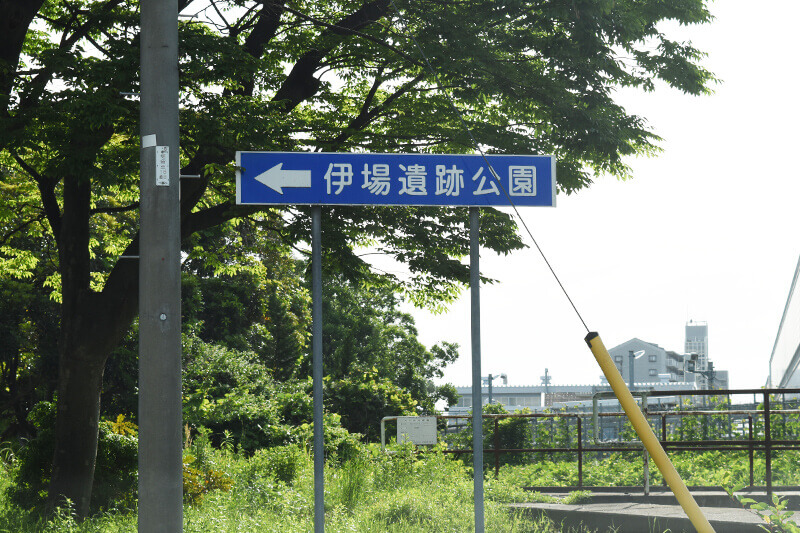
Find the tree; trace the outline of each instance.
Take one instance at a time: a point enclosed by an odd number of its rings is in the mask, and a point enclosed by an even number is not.
[[[38,291],[33,283],[5,277],[0,273],[0,353],[0,441],[17,437],[30,438],[35,429],[27,419],[27,414],[38,401],[51,399],[56,382],[55,364],[57,360],[57,349],[56,344],[58,311],[56,306]]]
[[[304,286],[304,262],[293,258],[289,247],[279,242],[275,232],[266,228],[256,231],[250,224],[240,224],[232,228],[216,228],[190,238],[191,248],[183,265],[184,272],[182,301],[184,322],[189,324],[204,342],[220,342],[229,348],[240,351],[254,350],[276,378],[283,381],[296,376],[306,356],[310,338],[310,297]],[[250,257],[241,257],[241,248],[245,248]],[[214,250],[211,258],[206,250]]]
[[[373,371],[355,372],[348,376],[335,381],[326,377],[325,381],[324,402],[329,411],[340,414],[342,426],[349,431],[363,435],[365,439],[375,442],[380,439],[380,423],[382,418],[388,416],[411,415],[415,413],[417,405],[409,393]]]
[[[570,193],[588,185],[597,173],[627,176],[624,155],[653,152],[656,139],[640,117],[627,114],[611,97],[616,86],[638,86],[650,91],[658,79],[689,93],[704,93],[713,77],[697,64],[702,55],[688,43],[675,42],[659,31],[658,23],[668,18],[690,25],[710,20],[704,0],[655,1],[559,0],[548,2],[465,0],[287,2],[283,0],[209,0],[205,3],[178,0],[186,16],[181,25],[181,174],[202,176],[181,182],[181,233],[187,244],[196,233],[236,221],[256,227],[271,226],[287,244],[307,241],[309,218],[306,208],[239,208],[233,203],[233,154],[236,149],[472,152],[472,144],[444,93],[448,93],[487,152],[556,154],[560,189]],[[3,261],[33,258],[54,270],[48,281],[60,303],[58,406],[51,503],[69,496],[82,516],[87,511],[96,450],[101,382],[106,360],[136,317],[138,287],[137,256],[138,159],[137,102],[124,94],[138,91],[138,4],[129,0],[0,0],[0,165],[4,181],[25,184],[14,213],[22,224],[2,224]],[[407,285],[419,303],[453,296],[469,271],[458,259],[467,252],[467,224],[464,209],[326,208],[323,231],[327,262],[354,276],[367,268],[352,247],[366,242],[406,263],[413,274]],[[505,254],[521,245],[509,216],[485,209],[482,245]],[[34,249],[15,238],[31,231],[35,223],[45,230]],[[414,43],[419,43],[439,77],[430,74]]]
[[[442,368],[458,358],[458,345],[445,342],[435,345],[429,350],[418,341],[413,317],[399,310],[401,300],[391,286],[376,280],[347,281],[341,276],[328,274],[323,284],[323,352],[325,356],[325,374],[334,381],[350,379],[355,376],[353,383],[359,384],[382,378],[411,397],[416,404],[418,413],[433,414],[438,400],[453,400],[448,385],[436,386],[432,380],[443,377]],[[345,418],[344,425],[353,431],[368,434],[364,425],[347,425]],[[385,416],[399,414],[386,411]],[[350,409],[357,409],[354,401]]]

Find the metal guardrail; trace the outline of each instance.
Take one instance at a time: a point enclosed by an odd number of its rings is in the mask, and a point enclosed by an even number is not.
[[[772,438],[771,419],[773,415],[800,415],[800,408],[790,409],[771,409],[772,396],[783,395],[785,404],[785,395],[797,395],[797,403],[800,407],[800,389],[737,389],[729,390],[649,391],[636,393],[642,397],[642,410],[648,418],[658,417],[660,424],[660,442],[666,451],[686,451],[701,452],[711,449],[721,451],[748,451],[750,488],[754,487],[754,468],[755,454],[763,452],[765,456],[765,487],[768,497],[772,498],[772,455],[774,451],[800,450],[800,440]],[[591,443],[584,442],[583,420],[591,417],[596,429],[600,424],[600,419],[606,417],[624,417],[624,412],[598,412],[596,408],[590,413],[483,414],[484,419],[494,424],[494,446],[483,450],[485,456],[494,455],[495,477],[499,476],[501,454],[534,453],[577,453],[578,488],[587,488],[583,482],[584,458],[586,454],[638,451],[644,453],[644,465],[643,480],[645,494],[649,493],[649,462],[646,452],[639,441],[603,441],[595,436]],[[510,418],[545,419],[575,419],[575,446],[516,448],[500,448],[499,421]],[[681,419],[688,416],[722,417],[738,417],[738,421],[746,421],[747,438],[688,440],[669,440],[668,419]],[[682,407],[684,396],[730,396],[743,394],[763,397],[759,408],[749,409],[687,409],[649,410],[647,398],[679,397],[678,407]],[[439,420],[460,419],[471,419],[471,415],[438,415]],[[458,454],[472,453],[473,449],[447,449],[443,453]],[[755,421],[763,417],[763,435],[755,431]],[[386,442],[383,421],[381,427],[382,443]],[[744,424],[740,424],[742,434],[737,436],[744,437]],[[385,417],[389,420],[397,417]]]

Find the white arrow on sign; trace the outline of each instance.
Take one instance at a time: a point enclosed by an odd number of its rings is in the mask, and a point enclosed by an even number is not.
[[[311,188],[311,170],[282,170],[282,163],[279,163],[256,177],[254,179],[282,195],[283,194],[282,187]]]

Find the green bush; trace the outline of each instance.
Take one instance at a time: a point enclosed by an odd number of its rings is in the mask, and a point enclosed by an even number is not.
[[[493,449],[497,443],[500,449],[518,449],[533,448],[534,436],[531,429],[530,420],[525,418],[501,418],[497,423],[497,438],[495,438],[495,422],[493,418],[483,418],[483,435],[484,449]],[[471,417],[465,429],[447,438],[448,444],[457,449],[472,449],[472,421]],[[513,464],[528,464],[531,460],[531,454],[525,453],[500,453],[500,465]],[[483,413],[500,415],[509,414],[502,404],[483,405]],[[491,468],[495,461],[494,453],[484,453],[484,468]],[[466,463],[472,463],[472,454],[462,454],[461,459]],[[523,415],[531,412],[526,408],[518,412]],[[552,446],[552,441],[547,444]]]
[[[342,426],[351,432],[363,434],[368,440],[374,442],[380,440],[380,422],[383,417],[416,414],[416,402],[408,391],[396,385],[386,378],[381,377],[374,370],[363,372],[356,372],[349,376],[339,380],[325,379],[324,399],[326,408],[341,415]]]
[[[231,454],[231,447],[228,434],[224,435],[220,451],[213,448],[209,440],[210,431],[205,428],[200,428],[197,436],[193,439],[189,435],[189,446],[184,450],[183,459],[183,493],[185,502],[191,504],[199,504],[207,494],[213,491],[229,491],[233,484],[233,479],[224,471],[226,466],[219,466],[223,458]]]
[[[256,451],[247,463],[244,469],[239,473],[245,481],[253,481],[265,477],[289,485],[295,481],[300,470],[311,462],[311,458],[307,452],[296,445],[285,445]]]
[[[116,421],[103,420],[100,424],[94,486],[90,506],[92,512],[112,508],[132,508],[136,500],[138,461],[138,446],[135,426],[118,417]],[[16,453],[17,466],[13,476],[13,484],[8,490],[8,497],[24,509],[41,507],[45,502],[51,474],[54,449],[56,408],[53,402],[40,402],[31,411],[27,420],[38,430],[36,437],[26,442]]]
[[[256,354],[229,349],[221,345],[208,344],[195,337],[183,335],[183,389],[183,414],[185,423],[194,428],[206,427],[217,440],[227,431],[231,434],[238,449],[251,452],[259,448],[285,443],[290,437],[290,430],[281,423],[273,399],[276,394],[276,385],[265,366],[259,362]]]

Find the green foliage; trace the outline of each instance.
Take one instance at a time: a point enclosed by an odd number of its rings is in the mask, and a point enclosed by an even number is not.
[[[126,436],[136,436],[138,432],[138,427],[132,422],[126,419],[125,415],[119,414],[115,421],[109,421],[111,431],[115,434]]]
[[[260,362],[269,369],[276,378],[283,381],[295,377],[306,355],[310,336],[310,299],[302,284],[300,265],[281,252],[269,249],[269,242],[256,249],[253,242],[248,245],[262,257],[260,262],[249,261],[244,265],[238,264],[234,273],[221,273],[210,267],[192,255],[184,264],[185,273],[182,279],[182,298],[185,303],[183,310],[185,330],[190,330],[205,342],[223,345],[228,348],[240,351],[252,351],[258,354]]]
[[[199,504],[207,493],[217,490],[225,491],[230,490],[233,481],[223,472],[209,468],[200,469],[192,466],[195,458],[190,455],[184,457],[183,462],[183,490],[184,500],[192,504]]]
[[[208,344],[195,337],[184,336],[184,420],[190,428],[206,428],[210,433],[210,440],[217,445],[221,444],[223,434],[230,435],[230,444],[241,452],[252,453],[259,449],[294,443],[304,445],[313,441],[311,380],[279,382],[272,379],[270,372],[253,352],[241,352],[216,344]],[[326,413],[324,417],[326,453],[346,454],[357,444],[358,436],[352,434],[342,427],[342,417],[335,413]],[[344,408],[350,408],[353,404],[345,404]]]
[[[759,526],[764,530],[768,532],[793,533],[800,533],[800,527],[792,518],[796,512],[786,510],[788,499],[779,495],[773,494],[771,504],[763,501],[760,502],[736,493],[742,486],[725,488],[731,498],[737,501],[742,507],[754,511],[758,516],[762,518],[767,525]]]
[[[332,412],[341,413],[342,426],[352,432],[360,433],[373,442],[380,440],[380,420],[386,416],[413,415],[416,411],[416,403],[407,391],[397,386],[385,378],[379,377],[375,371],[352,374],[348,377],[334,381],[327,376],[325,380],[324,395],[325,406]]]
[[[332,495],[335,500],[340,505],[350,514],[354,514],[357,505],[361,504],[363,500],[367,495],[371,485],[370,474],[370,469],[367,461],[361,456],[356,456],[344,462],[338,470],[339,478],[337,485],[339,489],[338,493]]]
[[[270,373],[253,352],[242,352],[227,348],[220,344],[214,345],[206,343],[195,337],[183,336],[184,357],[183,396],[185,422],[192,427],[207,427],[217,436],[228,430],[234,437],[236,445],[241,449],[252,451],[261,447],[282,443],[290,438],[290,430],[281,423],[274,402],[277,386],[270,376]]]
[[[472,526],[472,480],[468,468],[438,453],[415,455],[410,446],[400,446],[393,455],[383,453],[373,446],[344,462],[327,462],[326,467],[326,529],[333,533],[386,531],[398,533],[469,531]],[[193,446],[191,451],[232,479],[231,489],[206,492],[200,502],[186,504],[184,530],[188,533],[257,531],[275,533],[311,530],[313,518],[313,467],[310,454],[295,445],[260,451],[249,457],[214,448],[206,441],[203,452]],[[96,515],[80,523],[68,505],[62,506],[49,521],[39,520],[0,497],[0,530],[41,532],[72,531],[83,533],[111,533],[135,530],[135,514],[113,511]],[[486,478],[485,483],[487,531],[526,533],[557,533],[565,530],[549,521],[528,519],[508,511],[504,504],[521,501],[554,501],[546,496],[521,492],[519,479],[512,475],[522,467],[509,465],[503,468],[500,479]],[[742,498],[742,502],[764,516],[766,531],[793,532],[792,516],[783,499],[761,504]],[[604,464],[605,468],[630,462],[630,456],[619,456]],[[6,469],[0,469],[0,488],[7,489],[11,483]],[[562,502],[578,503],[587,493],[577,492],[567,496]],[[569,531],[584,533],[595,530],[589,527]],[[699,479],[699,484],[711,484]]]
[[[496,424],[494,418],[486,417],[483,421],[483,440],[485,449],[491,449],[497,447],[501,449],[519,449],[532,448],[534,443],[531,429],[530,420],[523,418],[499,418]],[[470,418],[465,429],[447,438],[448,446],[457,449],[471,449],[473,432],[472,419]],[[527,464],[531,458],[529,453],[502,453],[500,457],[500,465],[515,464]],[[502,404],[483,405],[483,413],[489,415],[501,415],[509,413]],[[484,453],[484,469],[492,468],[495,463],[495,456],[491,453]],[[472,462],[472,454],[462,454],[461,459],[468,463]],[[518,413],[527,414],[529,410],[524,409]]]
[[[458,357],[457,345],[445,342],[428,349],[417,340],[417,332],[412,315],[399,311],[403,301],[395,286],[372,276],[372,281],[350,281],[343,276],[329,275],[323,285],[323,352],[326,356],[326,374],[335,382],[343,382],[342,387],[351,388],[374,381],[376,387],[382,389],[366,408],[371,418],[367,420],[367,413],[344,417],[346,427],[374,438],[380,417],[373,418],[376,411],[389,415],[404,414],[416,405],[421,414],[434,414],[436,402],[443,399],[454,403],[453,387],[435,385],[434,380],[443,376],[443,368]],[[350,407],[341,411],[331,407],[336,411],[348,416],[354,410]],[[399,393],[400,389],[410,396],[411,401]],[[398,392],[387,390],[390,383]],[[349,422],[358,418],[356,425]]]
[[[120,415],[115,422],[103,420],[100,425],[97,461],[95,469],[95,488],[92,495],[91,508],[95,512],[109,508],[132,509],[135,503],[137,486],[138,452],[136,426],[127,421]],[[38,508],[43,505],[50,477],[54,438],[55,404],[40,401],[30,413],[29,419],[37,431],[36,437],[29,440],[16,452],[17,461],[13,485],[8,491],[9,498],[25,509]]]
[[[58,317],[56,304],[48,298],[42,284],[42,270],[36,270],[37,276],[33,279],[16,279],[14,272],[4,271],[0,265],[0,336],[0,433],[6,439],[31,436],[33,429],[27,419],[27,414],[38,401],[51,399],[56,378],[57,361]]]
[[[308,467],[311,458],[307,451],[294,444],[257,450],[246,463],[246,467],[238,473],[239,478],[249,485],[260,480],[265,480],[290,485],[294,483],[302,469]]]
[[[670,459],[681,477],[688,486],[716,486],[749,485],[749,463],[747,451],[737,452],[709,450],[704,452],[669,452]],[[638,452],[625,452],[585,454],[583,464],[583,482],[585,486],[641,486],[643,482],[643,453]],[[502,466],[499,476],[521,486],[578,486],[577,460],[573,457],[559,460],[536,460],[528,464]],[[777,485],[793,485],[800,482],[796,452],[786,452],[773,458],[774,477],[772,482]],[[765,479],[765,460],[763,455],[756,454],[754,464],[755,484],[763,484]],[[650,484],[655,485],[662,483],[663,478],[651,460],[650,465]]]
[[[229,491],[233,483],[233,479],[218,466],[220,455],[225,456],[231,453],[232,444],[228,440],[224,440],[219,453],[212,449],[209,437],[210,431],[202,427],[194,439],[189,436],[189,446],[184,450],[183,459],[183,493],[185,502],[194,505],[199,504],[207,494],[213,491]]]

